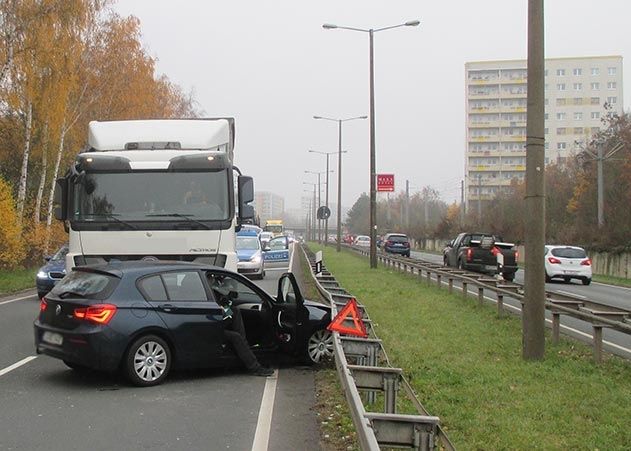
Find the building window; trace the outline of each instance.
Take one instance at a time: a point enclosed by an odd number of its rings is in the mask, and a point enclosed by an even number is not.
[[[600,98],[598,97],[591,97],[590,102],[591,105],[599,105],[600,103]]]
[[[557,150],[562,150],[566,149],[567,144],[564,142],[560,142],[558,143],[557,144]]]
[[[556,114],[556,119],[559,120],[564,120],[566,117],[566,113],[564,112],[560,112]]]
[[[595,76],[599,75],[599,69],[598,67],[595,67],[591,68],[591,75],[593,76]]]
[[[582,89],[582,83],[574,83],[573,85],[573,89],[576,91],[581,91]]]
[[[549,134],[549,129],[546,127],[544,130],[544,134]]]
[[[550,114],[546,113],[544,115],[544,120],[548,120],[549,119],[549,115]]]
[[[566,99],[564,98],[557,98],[556,101],[556,105],[558,106],[562,106],[566,105]]]
[[[576,105],[582,105],[583,101],[583,99],[579,97],[580,98],[574,98],[573,100],[573,104]]]
[[[574,112],[574,120],[582,120],[583,118],[583,113],[581,112]]]
[[[574,134],[578,135],[583,134],[583,128],[581,127],[574,127],[573,132]]]
[[[611,90],[615,90],[616,88],[616,82],[608,82],[607,85],[607,89]]]
[[[608,75],[612,76],[615,75],[616,75],[616,67],[608,67]]]
[[[544,144],[545,150],[547,150],[549,149],[549,142],[545,142],[545,146]]]
[[[565,76],[565,69],[557,69],[556,71],[556,75],[559,76]]]
[[[549,104],[549,100],[547,99],[548,98],[544,99],[544,105],[548,105]]]
[[[607,103],[612,104],[612,105],[617,103],[617,97],[613,96],[615,97],[607,97]]]
[[[565,83],[558,83],[557,86],[557,90],[560,91],[565,91],[566,87]]]
[[[591,119],[599,119],[600,117],[600,112],[591,112]]]
[[[599,90],[599,83],[597,82],[592,82],[590,85],[591,89],[594,90]]]
[[[566,129],[565,127],[561,127],[556,129],[556,134],[559,135],[565,135],[566,133]]]
[[[580,68],[574,68],[573,70],[573,74],[574,76],[578,76],[582,75],[582,69]]]

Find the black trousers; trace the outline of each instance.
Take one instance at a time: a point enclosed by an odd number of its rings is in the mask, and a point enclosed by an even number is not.
[[[251,350],[247,341],[244,325],[241,315],[238,308],[232,308],[232,319],[225,320],[224,336],[231,345],[247,370],[255,370],[261,366]]]

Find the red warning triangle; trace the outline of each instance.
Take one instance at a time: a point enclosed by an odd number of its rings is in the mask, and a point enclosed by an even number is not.
[[[336,316],[333,320],[326,328],[330,331],[336,331],[343,334],[359,336],[366,338],[368,335],[359,310],[355,298],[351,298],[349,301]],[[347,318],[350,315],[355,327],[347,327],[342,324]]]

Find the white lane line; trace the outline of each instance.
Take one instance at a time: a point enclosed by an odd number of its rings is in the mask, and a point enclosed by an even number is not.
[[[557,292],[562,294],[569,295],[575,297],[576,297],[587,300],[586,299],[588,298],[585,296],[562,290],[557,290],[555,291],[550,292],[552,293]]]
[[[292,272],[294,256],[295,254],[295,243],[292,243],[291,246],[292,248],[290,252],[291,252],[291,256],[289,262],[288,272]]]
[[[2,376],[24,365],[37,358],[37,356],[29,356],[1,370],[0,371],[0,376]]]
[[[265,270],[266,272],[271,271],[283,271],[288,272],[289,268],[285,267],[281,267],[279,268],[265,268]]]
[[[252,451],[267,451],[268,449],[274,403],[276,388],[278,377],[278,369],[276,369],[273,376],[266,378],[266,382],[263,394],[257,422],[256,430],[252,447]]]
[[[21,297],[4,301],[0,302],[0,305],[2,305],[6,304],[33,297],[37,295],[34,294],[32,294],[30,295]]]

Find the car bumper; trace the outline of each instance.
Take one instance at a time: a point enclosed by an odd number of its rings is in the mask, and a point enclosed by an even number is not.
[[[58,280],[48,278],[44,279],[37,278],[36,281],[36,286],[38,293],[47,293],[52,290],[52,289],[58,281]]]
[[[36,352],[41,354],[82,365],[96,370],[113,371],[117,369],[127,342],[122,336],[114,332],[108,327],[81,326],[73,330],[60,329],[41,324],[38,319],[34,323],[34,333]],[[45,333],[61,336],[63,340],[61,344],[53,344],[43,340]]]
[[[546,272],[550,278],[555,277],[571,278],[584,279],[592,279],[592,272],[591,267],[577,268],[567,269],[553,268],[547,267]]]
[[[515,265],[504,265],[500,272],[497,265],[486,265],[486,264],[471,262],[473,263],[465,263],[465,268],[475,272],[496,274],[501,272],[503,274],[511,274],[516,272],[520,268]]]
[[[410,249],[409,248],[399,247],[385,247],[384,250],[389,253],[399,254],[406,255],[410,253]]]
[[[253,262],[247,262],[237,262],[237,271],[242,274],[255,275],[263,275],[264,266],[262,262],[255,263]]]

